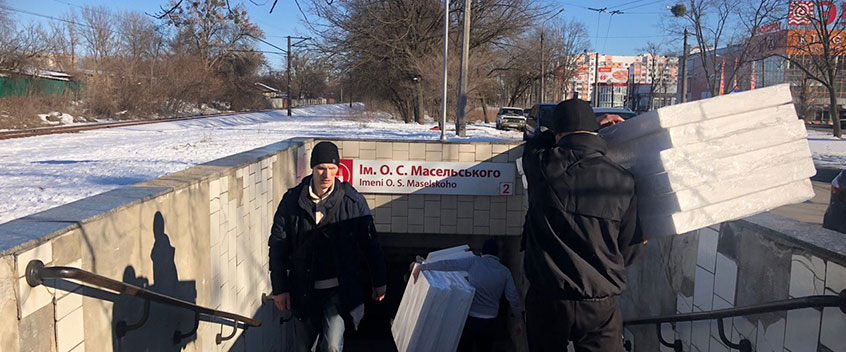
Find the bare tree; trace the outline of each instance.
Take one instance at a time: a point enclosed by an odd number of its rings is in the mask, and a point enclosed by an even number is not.
[[[738,75],[743,74],[746,66],[750,62],[758,59],[760,41],[755,40],[764,24],[779,20],[784,9],[784,1],[780,0],[686,0],[672,9],[675,16],[683,19],[683,24],[692,28],[692,34],[695,41],[695,53],[699,58],[699,62],[704,74],[708,89],[712,97],[719,94],[721,81],[728,82],[733,81]],[[723,47],[732,47],[734,63],[726,63],[726,57],[719,54],[717,49]]]
[[[647,54],[648,80],[649,85],[648,100],[646,107],[648,111],[653,109],[653,103],[656,92],[666,93],[670,79],[669,78],[670,59],[666,56],[662,56],[662,44],[648,41],[646,46],[640,49],[643,53]]]
[[[545,65],[546,69],[542,74],[549,78],[554,78],[560,82],[568,82],[578,74],[579,64],[583,59],[583,52],[587,50],[590,46],[587,28],[584,23],[574,20],[559,20],[552,25],[546,46],[548,48],[545,56],[549,58],[548,62],[556,63],[553,65]],[[568,92],[569,88],[565,85],[561,90]],[[545,79],[546,82],[552,81],[556,80]]]
[[[198,0],[189,2],[172,1],[173,9],[164,17],[177,31],[177,37],[174,43],[176,51],[194,54],[204,59],[204,68],[213,68],[221,60],[236,51],[250,48],[254,40],[263,38],[264,34],[258,27],[249,20],[245,8],[241,5],[230,7],[228,1],[220,0]]]
[[[102,6],[98,7],[91,7],[87,6],[83,8],[81,13],[84,26],[81,29],[81,36],[95,62],[98,63],[103,59],[113,55],[116,48],[115,31],[113,16],[107,8]]]
[[[788,31],[786,41],[786,50],[778,55],[788,60],[809,78],[821,84],[825,89],[829,99],[829,114],[833,123],[833,135],[838,137],[842,135],[838,105],[838,91],[843,83],[840,73],[846,66],[843,58],[846,54],[846,31],[842,29],[845,19],[841,16],[831,16],[829,11],[835,4],[829,1],[813,0],[808,2],[811,6],[802,10],[792,9],[794,20],[808,28]]]
[[[357,89],[390,101],[407,122],[413,120],[423,124],[424,101],[434,100],[425,98],[425,87],[435,87],[440,83],[438,77],[430,74],[433,61],[442,59],[437,55],[443,39],[443,10],[437,1],[400,0],[372,1],[364,0],[354,0],[337,3],[312,0],[312,11],[325,21],[315,29],[322,40],[322,48],[336,56],[340,70],[361,80],[350,80],[370,89]],[[528,0],[473,1],[470,38],[471,58],[474,50],[495,40],[518,31],[531,17],[533,7]],[[450,45],[455,49],[459,37],[457,31],[451,30]],[[463,4],[453,4],[451,18],[457,18]]]

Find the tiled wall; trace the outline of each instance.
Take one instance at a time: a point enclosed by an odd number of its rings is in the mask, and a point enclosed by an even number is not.
[[[225,351],[280,350],[292,336],[291,325],[278,326],[279,313],[268,303],[261,303],[261,294],[269,292],[267,236],[276,207],[285,191],[309,173],[308,158],[314,140],[294,139],[220,159],[147,182],[112,191],[0,225],[0,351],[81,351],[120,350],[130,346],[145,346],[148,350]],[[364,195],[374,212],[379,230],[389,234],[453,234],[518,235],[525,207],[520,186],[515,196]],[[82,287],[75,284],[53,282],[32,288],[25,282],[24,269],[31,259],[41,259],[46,265],[76,267],[206,306],[245,315],[263,322],[263,327],[237,331],[236,337],[217,346],[215,334],[228,335],[232,328],[204,319],[196,334],[175,345],[170,340],[175,330],[190,331],[193,314],[152,303],[149,323],[119,339],[114,334],[114,325],[121,320],[132,323],[141,316],[142,301],[134,298]],[[519,148],[512,144],[471,143],[467,144],[414,143],[375,141],[338,141],[344,158],[490,162],[512,163],[519,155]]]
[[[513,180],[517,186],[514,195],[504,196],[427,195],[419,194],[364,194],[373,212],[377,230],[386,233],[430,234],[517,235],[521,233],[526,206],[523,189],[520,185],[521,180]],[[410,160],[425,161],[513,163],[521,156],[522,148],[519,144],[492,144],[488,143],[452,144],[417,142],[342,141],[339,145],[342,158],[373,160]]]
[[[824,294],[836,295],[846,287],[846,272],[842,254],[813,248],[794,241],[788,241],[783,234],[776,236],[778,229],[766,229],[752,224],[756,219],[776,215],[764,214],[750,219],[727,223],[688,234],[654,240],[639,261],[630,268],[630,289],[622,299],[625,319],[715,310],[763,303],[790,298]],[[837,308],[808,308],[804,309],[724,319],[726,336],[735,344],[743,337],[751,342],[755,351],[801,352],[808,351],[846,351],[846,315]],[[686,351],[730,351],[720,340],[717,320],[675,323],[675,328],[668,323],[662,326],[666,340],[680,339]],[[658,344],[654,326],[627,327],[627,337],[634,342],[635,351],[673,350]],[[820,236],[833,236],[842,235],[819,228]]]

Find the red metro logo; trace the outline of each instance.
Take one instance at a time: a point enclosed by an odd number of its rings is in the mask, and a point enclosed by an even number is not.
[[[353,166],[353,161],[350,159],[342,159],[339,163],[339,171],[336,177],[341,181],[351,183],[353,182],[353,172],[352,174]]]

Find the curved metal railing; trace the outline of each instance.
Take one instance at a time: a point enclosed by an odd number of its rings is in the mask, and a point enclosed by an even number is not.
[[[138,322],[131,324],[122,321],[117,324],[116,331],[118,337],[124,336],[127,332],[142,327],[149,316],[149,302],[152,301],[189,310],[195,312],[195,318],[192,330],[186,333],[177,330],[173,335],[174,344],[185,338],[195,334],[199,325],[200,315],[229,319],[233,325],[233,333],[227,336],[218,333],[216,337],[217,344],[232,338],[239,327],[238,322],[243,323],[242,329],[261,326],[261,322],[257,320],[236,314],[201,306],[130,284],[119,281],[78,268],[61,266],[47,267],[39,260],[31,260],[26,267],[26,281],[32,288],[42,284],[44,280],[53,279],[71,279],[93,286],[140,298],[145,300],[144,312],[142,317]]]
[[[661,332],[661,324],[694,321],[717,319],[718,324],[719,336],[722,342],[731,349],[736,349],[742,352],[752,352],[751,342],[745,338],[736,343],[729,340],[726,335],[724,329],[723,319],[727,318],[780,311],[808,308],[837,307],[846,315],[846,288],[837,295],[820,295],[803,297],[770,302],[756,305],[723,309],[705,312],[698,312],[634,319],[623,321],[623,326],[655,324],[659,340],[662,345],[673,348],[677,352],[682,352],[682,342],[676,338],[672,343],[665,340]],[[627,340],[626,349],[631,351],[631,343]]]

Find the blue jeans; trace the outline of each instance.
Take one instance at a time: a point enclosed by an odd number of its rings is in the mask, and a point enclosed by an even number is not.
[[[295,337],[296,351],[303,352],[309,351],[330,352],[340,352],[343,348],[343,338],[345,327],[345,323],[340,312],[340,298],[337,289],[330,289],[326,290],[315,290],[314,296],[315,302],[319,302],[305,319],[296,319]]]

